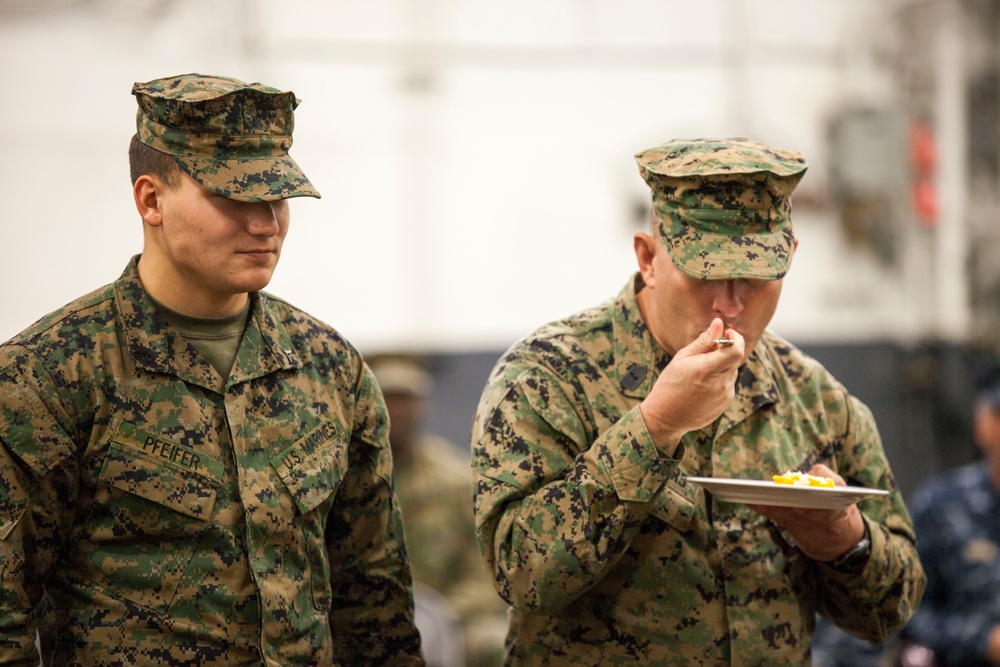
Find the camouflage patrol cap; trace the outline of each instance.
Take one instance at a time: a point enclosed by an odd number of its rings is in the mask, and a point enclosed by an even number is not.
[[[430,394],[433,383],[431,375],[419,364],[411,360],[403,358],[377,358],[370,361],[370,367],[380,388],[384,394],[394,393],[425,397]]]
[[[138,99],[137,134],[139,140],[158,151],[172,155],[191,178],[217,194],[239,201],[270,201],[302,196],[321,197],[288,152],[292,144],[293,112],[299,102],[292,92],[285,92],[256,83],[248,84],[233,78],[196,74],[185,74],[133,85],[132,93]]]
[[[801,154],[767,146],[743,137],[739,138],[675,140],[637,154],[636,158],[642,176],[652,191],[653,207],[660,233],[674,263],[687,275],[700,279],[778,279],[787,273],[794,250],[794,237],[790,215],[790,195],[808,168]]]

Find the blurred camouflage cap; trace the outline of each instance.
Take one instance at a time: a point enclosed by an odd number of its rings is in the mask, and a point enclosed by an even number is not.
[[[419,363],[407,358],[384,357],[371,360],[369,365],[383,394],[397,393],[425,397],[430,394],[433,382],[431,375]]]
[[[794,250],[790,195],[808,168],[801,154],[767,146],[743,137],[736,138],[675,140],[635,155],[641,174],[651,189],[653,206],[660,232],[673,261],[685,274],[699,279],[778,279],[787,273]]]
[[[138,101],[137,134],[140,141],[159,151],[174,156],[186,173],[207,188],[224,197],[242,201],[270,201],[302,196],[321,197],[288,152],[292,144],[293,113],[299,102],[292,92],[285,92],[256,83],[248,84],[233,78],[196,74],[185,74],[134,84],[132,91]]]

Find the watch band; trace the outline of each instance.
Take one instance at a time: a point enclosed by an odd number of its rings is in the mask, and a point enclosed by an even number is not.
[[[858,574],[863,570],[868,561],[871,554],[871,542],[867,522],[865,524],[865,531],[861,539],[845,553],[828,563],[831,568],[836,571],[843,574]]]

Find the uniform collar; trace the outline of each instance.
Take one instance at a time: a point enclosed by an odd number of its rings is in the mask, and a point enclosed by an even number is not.
[[[641,400],[649,393],[657,377],[672,358],[655,340],[642,318],[636,295],[644,286],[641,275],[637,272],[622,289],[612,303],[615,350],[615,378],[622,394]],[[719,433],[748,418],[754,411],[781,399],[770,349],[771,337],[766,333],[747,362],[739,371],[736,395],[720,419]]]
[[[281,369],[298,368],[300,364],[287,334],[277,321],[268,297],[265,293],[252,293],[248,324],[238,351],[230,378],[222,378],[208,362],[168,324],[144,288],[139,277],[137,265],[140,255],[135,255],[114,285],[116,304],[122,320],[121,326],[130,357],[135,367],[153,373],[173,375],[184,381],[223,394],[226,387],[253,379]]]
[[[615,346],[615,373],[621,393],[626,396],[642,399],[649,393],[657,376],[669,360],[669,356],[656,342],[641,316],[636,295],[645,285],[637,272],[623,288],[613,302],[613,338]]]

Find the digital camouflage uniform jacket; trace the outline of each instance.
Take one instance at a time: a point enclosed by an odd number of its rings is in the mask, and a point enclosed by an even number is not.
[[[615,300],[542,328],[516,344],[496,363],[473,424],[473,466],[476,477],[475,506],[480,547],[496,575],[496,587],[515,609],[507,642],[509,665],[808,665],[816,611],[848,630],[875,641],[886,638],[908,620],[925,584],[909,516],[894,483],[870,412],[816,362],[768,331],[739,375],[735,400],[711,427],[685,435],[674,460],[656,450],[637,407],[669,360],[641,320],[635,292],[643,284],[637,274]],[[781,530],[745,505],[715,501],[685,476],[694,475],[759,479],[791,469],[807,468],[822,460],[852,483],[892,490],[890,497],[861,501],[873,544],[872,556],[860,576],[841,575],[800,553]]]
[[[134,258],[119,280],[51,314],[0,347],[0,664],[38,664],[33,642],[39,628],[46,667],[139,664],[194,665],[310,665],[421,664],[401,522],[390,485],[391,468],[385,411],[375,381],[356,351],[333,330],[282,301],[254,293],[249,320],[230,378],[225,380],[161,318],[140,283]]]

